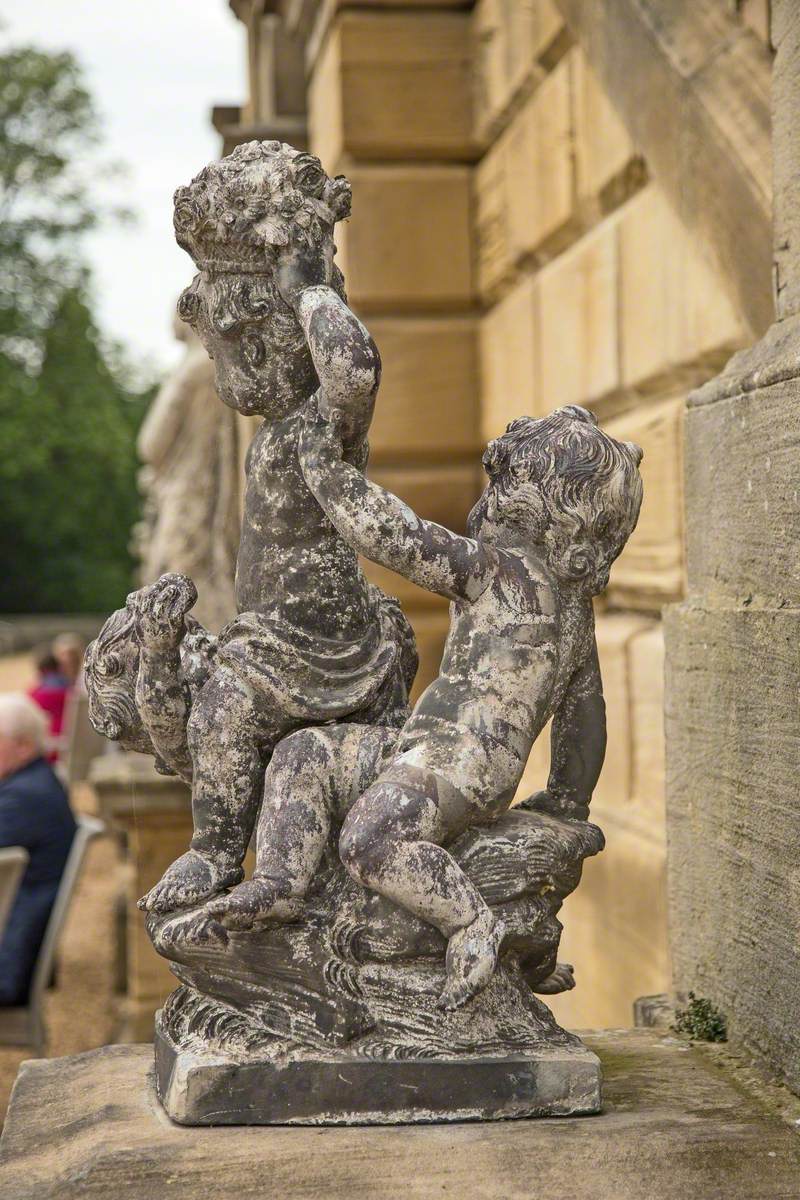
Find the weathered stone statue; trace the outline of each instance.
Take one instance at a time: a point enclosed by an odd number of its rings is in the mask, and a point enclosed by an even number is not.
[[[341,539],[311,496],[300,470],[296,447],[304,403],[319,385],[351,418],[343,431],[349,458],[358,463],[366,459],[366,439],[381,369],[373,340],[343,302],[341,276],[333,266],[333,224],[349,212],[350,186],[343,180],[328,180],[317,160],[276,143],[253,142],[205,169],[175,197],[175,227],[178,240],[201,270],[179,301],[179,313],[196,331],[214,361],[218,394],[232,409],[266,418],[249,449],[243,523],[236,578],[237,617],[222,630],[211,673],[187,712],[180,697],[163,699],[173,681],[189,592],[139,611],[142,667],[152,681],[145,725],[163,762],[181,772],[191,763],[194,829],[192,845],[145,900],[147,910],[163,912],[208,898],[242,879],[242,865],[262,793],[264,763],[281,737],[300,726],[342,719],[402,724],[408,681],[402,651],[411,636],[398,608],[368,584],[358,566],[356,552]]]
[[[248,457],[244,525],[237,569],[238,616],[214,639],[189,615],[197,594],[190,579],[174,573],[133,594],[87,652],[91,717],[101,731],[147,753],[192,784],[195,833],[189,850],[142,901],[151,938],[182,983],[157,1018],[156,1047],[159,1094],[170,1116],[185,1123],[402,1121],[597,1111],[600,1102],[598,1061],[557,1024],[533,992],[552,993],[575,985],[571,966],[557,963],[560,903],[579,883],[583,859],[603,848],[602,834],[586,817],[605,751],[605,722],[591,604],[636,522],[641,498],[638,447],[606,437],[588,412],[575,407],[514,422],[483,457],[490,480],[462,538],[416,516],[402,501],[365,480],[366,437],[381,373],[376,346],[348,308],[333,257],[332,224],[349,212],[349,185],[327,178],[316,159],[278,143],[249,143],[176,192],[175,231],[201,269],[179,304],[214,359],[218,392],[227,405],[265,417]],[[359,552],[453,601],[451,628],[439,677],[409,714],[407,699],[416,666],[413,638],[397,604],[367,583],[356,562]],[[547,788],[509,812],[532,743],[552,716],[552,768]],[[255,828],[256,869],[243,883],[243,858]]]
[[[214,367],[196,333],[176,315],[175,336],[186,345],[184,358],[164,383],[148,411],[140,432],[138,446],[143,464],[142,479],[153,520],[141,545],[142,581],[150,584],[167,572],[179,572],[190,576],[199,592],[194,617],[216,632],[235,614],[234,576],[239,537],[239,453],[235,413],[219,403],[214,386]]]

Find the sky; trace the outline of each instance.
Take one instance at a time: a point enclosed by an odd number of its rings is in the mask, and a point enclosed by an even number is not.
[[[86,237],[86,251],[94,272],[97,318],[104,333],[122,343],[145,369],[164,369],[180,359],[181,349],[172,334],[172,316],[178,293],[189,283],[195,270],[188,256],[175,245],[172,230],[172,192],[189,181],[205,163],[219,155],[220,139],[209,122],[212,104],[242,102],[246,86],[245,27],[234,18],[226,0],[0,0],[1,44],[31,43],[43,49],[72,50],[80,61],[103,122],[105,158],[128,166],[127,178],[105,194],[132,209],[137,219],[133,226],[109,227]]]

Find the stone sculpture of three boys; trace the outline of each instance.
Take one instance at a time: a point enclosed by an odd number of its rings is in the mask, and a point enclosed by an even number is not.
[[[366,479],[367,436],[380,378],[379,354],[367,330],[348,308],[334,256],[333,224],[350,213],[347,181],[328,178],[315,158],[274,142],[243,145],[176,193],[175,231],[201,272],[180,299],[179,313],[196,330],[214,361],[220,398],[238,411],[265,418],[248,453],[245,507],[236,581],[238,614],[214,642],[188,615],[197,594],[186,577],[171,575],[132,596],[89,651],[87,669],[95,723],[106,733],[155,754],[160,764],[191,782],[194,830],[191,846],[140,903],[154,914],[203,904],[208,937],[296,916],[313,881],[333,826],[338,827],[341,860],[354,879],[434,926],[448,939],[442,1008],[460,1007],[487,985],[496,965],[504,928],[446,848],[470,826],[490,823],[511,805],[534,741],[552,717],[552,762],[548,786],[533,801],[539,811],[584,820],[604,756],[606,725],[591,605],[636,523],[642,496],[639,447],[606,436],[588,411],[571,405],[539,419],[519,417],[484,452],[488,483],[460,536],[415,514],[403,501]],[[408,693],[417,666],[413,637],[398,605],[368,582],[358,566],[359,553],[451,601],[451,625],[439,674],[409,714]],[[243,882],[243,859],[256,823],[256,870]]]

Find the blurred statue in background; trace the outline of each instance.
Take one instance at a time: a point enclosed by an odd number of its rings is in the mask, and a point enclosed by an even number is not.
[[[142,483],[146,499],[146,519],[139,533],[142,583],[150,584],[168,572],[187,574],[194,582],[198,595],[194,616],[207,628],[216,632],[235,614],[234,578],[240,521],[239,452],[236,414],[220,403],[214,385],[214,365],[193,329],[176,315],[173,332],[187,349],[181,362],[163,384],[147,414],[139,436],[139,453],[144,465]]]

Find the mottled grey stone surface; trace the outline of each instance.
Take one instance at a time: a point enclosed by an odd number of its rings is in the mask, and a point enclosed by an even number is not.
[[[95,727],[191,783],[193,832],[190,846],[140,901],[150,937],[183,985],[164,1004],[159,1031],[178,1056],[163,1098],[185,1120],[205,1120],[218,1092],[229,1119],[276,1120],[287,1105],[256,1107],[252,1097],[289,1079],[291,1102],[318,1080],[308,1119],[420,1120],[447,1116],[447,1096],[462,1088],[454,1113],[484,1116],[597,1107],[598,1076],[586,1055],[537,998],[575,986],[573,966],[557,961],[560,905],[579,883],[584,859],[602,850],[603,834],[587,818],[606,748],[605,712],[592,608],[639,517],[641,448],[608,436],[586,409],[569,405],[539,419],[520,415],[484,452],[487,484],[461,536],[414,513],[402,500],[367,480],[368,432],[380,381],[380,356],[371,336],[347,305],[342,276],[334,264],[334,224],[350,214],[350,184],[327,176],[316,158],[276,142],[249,142],[203,170],[175,194],[174,233],[199,270],[177,306],[213,360],[217,393],[226,406],[264,418],[248,450],[242,534],[236,569],[237,615],[213,638],[190,614],[198,599],[194,581],[175,571],[129,597],[87,652],[86,680]],[[410,710],[408,699],[417,664],[413,634],[398,603],[365,580],[360,555],[451,601],[451,626],[438,676]],[[542,789],[509,813],[532,747],[551,720],[551,769]],[[343,1056],[373,1089],[362,1104],[325,1064]],[[406,1111],[389,1102],[393,1067],[418,1090],[418,1107]],[[238,1064],[239,1091],[225,1080],[185,1066],[210,1057]],[[255,834],[255,870],[244,881],[244,853]],[[200,1079],[209,1080],[209,1102],[191,1101]]]
[[[527,1117],[583,1115],[601,1111],[601,1070],[598,1058],[578,1042],[513,1056],[466,1055],[456,1058],[372,1061],[343,1052],[337,1055],[273,1061],[252,1056],[243,1059],[207,1051],[179,1050],[156,1021],[156,1089],[167,1114],[177,1123],[190,1125],[275,1124],[301,1125],[392,1124]]]
[[[160,1016],[160,1028],[177,1046],[191,1054],[203,1051],[244,1063],[325,1058],[332,1053],[367,1061],[441,1061],[461,1057],[535,1056],[541,1050],[575,1047],[578,1039],[561,1029],[534,992],[545,991],[554,973],[561,927],[555,913],[580,874],[580,857],[598,851],[603,838],[596,826],[583,822],[562,822],[548,815],[516,810],[499,819],[493,828],[469,831],[451,847],[454,857],[503,921],[509,946],[487,986],[468,1005],[448,1011],[437,1002],[445,980],[443,936],[429,924],[354,882],[335,859],[320,872],[299,921],[269,922],[256,929],[211,936],[203,907],[148,918],[148,929],[157,950],[166,957],[183,986],[169,997]]]

